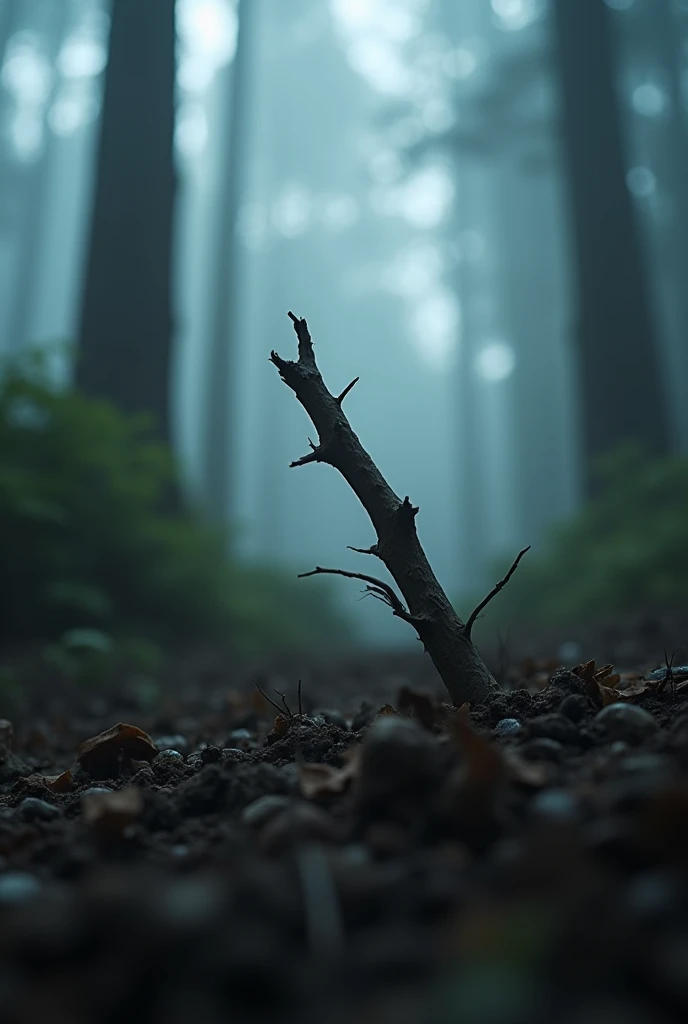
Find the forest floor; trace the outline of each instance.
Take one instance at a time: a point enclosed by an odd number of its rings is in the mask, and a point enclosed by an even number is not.
[[[168,1024],[265,1021],[502,1024],[640,1024],[685,1019],[688,1007],[688,657],[676,657],[673,677],[666,678],[663,647],[671,635],[680,646],[688,622],[678,619],[668,626],[636,622],[585,639],[579,666],[557,667],[563,648],[544,640],[539,656],[519,657],[504,674],[505,693],[488,706],[454,709],[445,704],[429,660],[414,654],[275,662],[259,672],[181,665],[159,701],[127,682],[95,692],[29,680],[0,729],[0,1004],[5,1021],[75,1024],[133,1019]],[[602,665],[619,644],[627,659],[613,672]]]

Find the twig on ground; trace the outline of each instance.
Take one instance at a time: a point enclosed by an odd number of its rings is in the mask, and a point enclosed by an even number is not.
[[[318,445],[309,440],[311,451],[290,465],[296,467],[317,462],[329,464],[339,471],[356,495],[369,516],[376,533],[376,541],[368,548],[357,549],[362,553],[376,555],[385,565],[401,593],[403,601],[392,587],[375,577],[320,567],[304,576],[328,573],[362,580],[367,583],[366,591],[386,603],[396,616],[413,625],[455,704],[482,702],[499,688],[471,640],[470,628],[460,619],[432,570],[417,535],[415,521],[419,509],[406,497],[402,500],[391,488],[353,430],[342,408],[343,400],[354,385],[358,377],[337,396],[328,391],[318,368],[307,323],[289,312],[298,341],[297,361],[285,360],[273,350],[270,359],[307,413],[318,434]]]
[[[277,710],[280,715],[284,715],[284,708],[269,697],[256,681],[254,684],[259,693],[263,696],[263,698]],[[287,709],[287,713],[289,717],[292,717],[291,712]],[[279,692],[277,696],[281,696]]]
[[[527,547],[521,550],[504,578],[498,582],[490,592],[473,611],[466,622],[465,628],[468,635],[470,637],[473,625],[481,612],[503,588],[508,582],[514,573],[521,559],[530,548],[530,544]]]

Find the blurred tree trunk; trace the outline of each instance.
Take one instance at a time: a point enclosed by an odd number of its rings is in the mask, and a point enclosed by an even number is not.
[[[626,181],[626,171],[619,113],[615,92],[615,54],[608,9],[602,0],[554,0],[553,9],[558,53],[557,66],[562,106],[562,142],[574,242],[574,261],[577,289],[577,342],[584,456],[588,493],[594,487],[591,471],[595,458],[633,439],[642,442],[654,453],[669,450],[669,419],[658,346],[654,331],[651,299],[638,227]]]
[[[105,82],[94,204],[76,366],[76,385],[91,395],[110,400],[125,411],[151,413],[160,438],[170,440],[169,381],[172,337],[171,266],[175,181],[173,143],[174,138],[176,45],[174,0],[113,0],[109,58]]]
[[[238,289],[237,284],[238,259],[237,216],[241,198],[241,173],[245,128],[247,76],[252,45],[252,26],[258,0],[237,0],[238,33],[234,59],[226,73],[226,87],[230,97],[230,118],[220,162],[221,203],[218,211],[210,335],[207,388],[207,415],[201,456],[203,460],[203,488],[208,511],[217,522],[227,520],[230,505],[231,453],[231,361],[236,330]]]
[[[57,72],[55,72],[43,114],[43,129],[44,137],[41,151],[35,161],[24,168],[17,183],[19,193],[15,200],[18,208],[18,221],[15,284],[8,311],[7,334],[9,352],[19,352],[31,341],[31,321],[35,304],[36,269],[40,260],[45,222],[55,140],[48,121],[48,114],[56,95],[59,83]],[[70,8],[68,4],[56,4],[42,9],[45,20],[41,27],[45,34],[44,53],[51,67],[55,68],[57,58],[71,23]]]
[[[683,54],[686,20],[679,21],[675,16],[675,7],[670,0],[653,0],[648,9],[650,44],[665,76],[668,92],[670,115],[663,125],[661,150],[672,207],[671,224],[667,239],[670,253],[669,274],[672,304],[675,310],[674,321],[677,325],[678,349],[674,369],[680,379],[685,379],[688,372],[688,125],[682,77],[684,68]],[[684,414],[682,422],[688,426],[688,417]],[[679,402],[684,400],[679,388]],[[688,436],[684,427],[684,443]]]

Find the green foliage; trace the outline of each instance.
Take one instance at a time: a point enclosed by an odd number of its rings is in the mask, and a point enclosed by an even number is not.
[[[651,459],[636,447],[628,447],[605,458],[598,466],[600,493],[579,514],[553,531],[540,556],[526,555],[513,578],[486,613],[491,623],[527,621],[553,625],[586,621],[596,617],[659,607],[685,607],[688,594],[688,460],[676,457]],[[495,579],[504,574],[511,560],[506,559],[497,566]]]
[[[199,524],[194,514],[168,512],[175,483],[175,467],[167,450],[152,439],[147,421],[124,416],[110,405],[52,385],[40,358],[6,367],[0,382],[0,535],[2,547],[2,589],[0,593],[0,643],[41,639],[51,642],[52,657],[70,674],[91,674],[110,660],[115,636],[118,656],[133,643],[139,653],[128,651],[144,675],[155,674],[159,666],[151,664],[151,652],[125,638],[147,636],[157,640],[229,640],[245,652],[346,639],[347,629],[326,589],[297,584],[283,572],[228,563],[224,540]]]

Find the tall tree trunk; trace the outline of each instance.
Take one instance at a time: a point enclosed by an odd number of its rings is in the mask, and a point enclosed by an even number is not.
[[[222,154],[220,173],[221,200],[217,221],[210,344],[206,390],[207,400],[207,415],[201,456],[203,460],[203,488],[208,511],[219,522],[225,521],[229,515],[231,464],[231,365],[232,345],[237,313],[237,215],[241,197],[241,167],[245,121],[247,80],[252,44],[252,25],[258,0],[237,0],[238,35],[234,60],[227,73],[227,87],[231,92],[230,121]]]
[[[562,104],[562,141],[574,241],[574,263],[577,281],[577,343],[584,457],[588,491],[592,488],[591,468],[596,458],[626,441],[638,440],[657,453],[669,449],[669,420],[640,235],[626,181],[624,150],[614,79],[615,54],[608,9],[602,0],[554,0],[553,10],[558,52],[557,66]]]
[[[15,284],[10,304],[7,330],[9,352],[19,352],[33,340],[30,335],[35,301],[36,272],[42,247],[53,153],[55,140],[49,126],[47,116],[55,96],[58,82],[55,77],[46,104],[43,117],[44,143],[38,158],[24,171],[20,185],[19,206],[21,213],[17,245],[17,265],[15,273]],[[44,9],[46,17],[41,27],[46,37],[45,54],[51,65],[54,65],[71,22],[69,4],[57,4]]]
[[[685,19],[681,22],[676,18],[671,0],[652,0],[647,13],[649,20],[649,41],[665,75],[669,95],[670,117],[662,126],[661,156],[673,209],[672,221],[667,240],[670,253],[669,284],[672,305],[675,311],[672,321],[677,325],[677,342],[674,357],[673,369],[677,379],[676,400],[684,405],[683,383],[688,377],[688,125],[682,80],[683,70],[683,54]],[[684,446],[688,443],[688,412],[679,410],[679,417],[682,422],[682,438]]]
[[[169,370],[172,337],[171,268],[175,176],[173,158],[176,50],[175,0],[113,0],[109,60],[106,73],[94,205],[76,368],[76,384],[87,393],[110,400],[126,412],[150,412],[162,439],[170,437]]]

